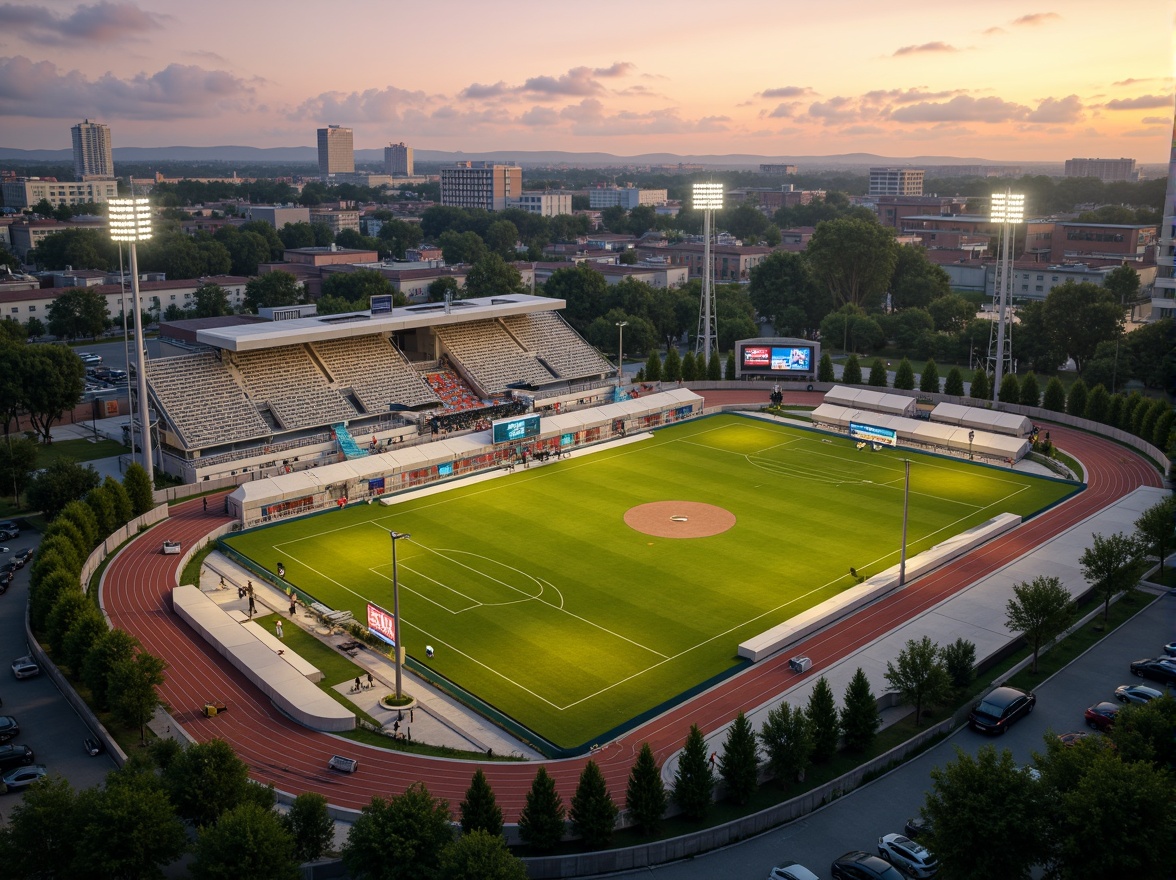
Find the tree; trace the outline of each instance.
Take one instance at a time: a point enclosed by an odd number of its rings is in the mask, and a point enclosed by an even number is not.
[[[48,332],[44,323],[35,317],[30,317],[25,323],[27,337],[30,339],[36,339],[44,335]]]
[[[330,848],[334,835],[334,822],[329,812],[326,797],[316,792],[303,792],[296,797],[287,813],[282,818],[283,826],[293,841],[296,859],[303,863],[320,859]]]
[[[697,364],[694,352],[688,350],[682,359],[681,370],[681,377],[683,382],[691,382],[698,378]]]
[[[1096,534],[1092,536],[1092,545],[1084,550],[1079,560],[1085,578],[1091,585],[1104,604],[1104,621],[1108,619],[1110,600],[1119,594],[1131,590],[1137,585],[1145,549],[1139,541],[1122,533],[1116,533],[1108,537]]]
[[[465,796],[459,806],[461,828],[464,835],[476,830],[484,831],[493,836],[502,835],[503,819],[502,810],[497,804],[493,791],[482,769],[477,768]]]
[[[973,318],[977,312],[974,305],[958,294],[948,294],[933,299],[926,307],[934,322],[934,326],[937,331],[948,333],[959,333],[963,331],[969,319]]]
[[[460,292],[456,279],[451,276],[440,276],[427,286],[427,297],[429,302],[444,302],[448,294],[450,300],[460,299]]]
[[[1020,772],[1009,750],[998,753],[992,745],[982,747],[974,758],[957,747],[955,760],[931,770],[932,788],[927,794],[922,813],[930,821],[931,833],[927,845],[937,855],[943,875],[962,880],[980,880],[994,876],[1016,880],[1026,880],[1041,854],[1041,842],[1046,836],[1038,784],[1028,774]],[[991,847],[992,840],[1001,840],[1001,846]]]
[[[38,265],[41,269],[58,270],[71,266],[75,269],[94,269],[106,271],[118,267],[118,247],[105,232],[92,229],[68,229],[47,236],[27,255],[26,261]]]
[[[224,288],[213,282],[205,282],[193,292],[193,317],[200,318],[222,316],[232,314],[227,292]]]
[[[11,807],[6,825],[0,827],[0,854],[4,859],[5,875],[16,878],[72,878],[79,845],[77,806],[77,796],[68,781],[60,776],[52,775],[25,791],[22,802]]]
[[[45,573],[38,577],[39,571],[34,571],[34,577],[30,589],[28,609],[30,622],[34,629],[43,629],[59,597],[78,589],[78,576],[65,569],[56,554],[45,552],[38,552],[37,561],[48,559],[51,565],[57,560],[57,567],[42,569]]]
[[[682,369],[681,360],[676,346],[671,346],[668,350],[662,366],[662,371],[663,379],[669,382],[676,382],[682,378]]]
[[[827,287],[817,284],[807,261],[801,254],[774,252],[749,272],[748,293],[757,313],[765,318],[778,334],[801,335],[807,330],[819,326],[821,320],[832,308],[832,301]]]
[[[1022,380],[1020,386],[1020,397],[1018,402],[1022,405],[1034,407],[1039,405],[1041,398],[1041,393],[1038,380],[1034,372],[1029,372]]]
[[[692,725],[680,755],[673,788],[672,797],[681,809],[686,818],[695,821],[705,818],[711,807],[713,797],[714,777],[706,753],[706,744],[700,728],[696,725]]]
[[[112,534],[121,524],[116,521],[115,503],[103,485],[98,485],[90,490],[83,499],[94,512],[99,524],[100,531],[104,534]]]
[[[710,360],[706,365],[706,374],[705,378],[710,381],[718,381],[722,379],[722,367],[719,353],[716,349],[711,352]]]
[[[808,725],[812,740],[812,760],[818,763],[823,763],[831,759],[836,752],[840,738],[840,722],[832,690],[826,678],[822,675],[815,684],[810,694],[806,709]]]
[[[1101,423],[1107,423],[1110,407],[1110,395],[1102,384],[1098,384],[1089,392],[1084,418]]]
[[[606,847],[611,840],[619,811],[609,794],[605,780],[596,762],[590,759],[581,773],[576,790],[572,797],[570,815],[575,832],[579,834],[588,848]]]
[[[248,779],[248,768],[237,756],[230,745],[218,738],[206,742],[189,745],[163,770],[162,779],[179,816],[199,828],[211,827],[223,812],[250,801],[264,804],[266,790],[254,785]],[[111,703],[116,701],[115,685],[117,677],[112,671],[111,686]],[[146,657],[156,660],[150,654],[139,652],[135,659]],[[116,672],[127,663],[121,660],[115,667]],[[273,795],[269,792],[269,806],[273,804]]]
[[[256,314],[261,308],[290,306],[303,302],[305,293],[303,286],[292,273],[276,270],[250,279],[247,283],[244,301],[244,308]]]
[[[728,730],[722,753],[719,759],[719,773],[724,783],[729,799],[736,804],[743,805],[748,802],[758,786],[758,760],[756,736],[750,722],[741,710]]]
[[[1079,377],[1071,387],[1067,397],[1066,412],[1071,415],[1081,418],[1085,417],[1089,394],[1088,389],[1084,381]]]
[[[960,637],[954,642],[942,648],[940,653],[949,678],[952,684],[956,689],[961,691],[970,685],[974,676],[974,670],[976,659],[976,648],[974,643]]]
[[[1126,762],[1145,761],[1160,767],[1176,767],[1176,739],[1171,734],[1176,728],[1176,700],[1170,697],[1141,704],[1129,704],[1123,707],[1108,734],[1117,749],[1119,757]]]
[[[444,260],[448,265],[461,264],[472,264],[489,253],[488,249],[480,236],[473,231],[457,232],[453,230],[447,230],[441,234],[437,240],[442,250]]]
[[[961,372],[958,367],[953,366],[949,371],[945,379],[943,391],[944,394],[959,397],[964,397],[964,387]]]
[[[1048,411],[1057,412],[1066,412],[1066,397],[1064,388],[1059,380],[1056,376],[1050,378],[1046,386],[1042,403],[1042,407]]]
[[[213,826],[202,829],[197,839],[191,873],[194,880],[235,880],[246,877],[262,880],[296,880],[300,876],[293,839],[276,814],[253,803],[244,803],[224,812]]]
[[[987,375],[983,368],[977,368],[973,375],[970,385],[970,397],[975,400],[988,400],[990,396],[990,389],[989,380]]]
[[[660,381],[662,374],[661,368],[662,366],[660,355],[656,349],[651,349],[648,356],[645,366],[645,377],[647,381],[652,382]]]
[[[285,249],[294,249],[307,248],[315,246],[315,234],[309,222],[302,221],[297,223],[286,223],[277,233]]]
[[[892,231],[876,222],[854,217],[846,217],[818,223],[804,254],[818,283],[826,288],[838,306],[849,304],[864,308],[878,306],[889,284],[898,260],[898,247]]]
[[[91,465],[81,465],[69,458],[60,458],[54,460],[38,474],[31,479],[27,491],[29,505],[43,513],[47,520],[52,521],[69,502],[83,496],[99,485],[99,475]]]
[[[1010,374],[1003,376],[998,396],[999,401],[1003,403],[1015,404],[1019,403],[1021,394],[1019,384],[1015,374]]]
[[[1156,419],[1151,439],[1152,445],[1161,450],[1166,451],[1170,459],[1174,453],[1169,449],[1169,443],[1173,436],[1173,428],[1176,423],[1176,410],[1169,408]]]
[[[81,675],[82,681],[90,689],[92,698],[98,708],[104,710],[108,708],[107,696],[110,671],[120,662],[132,660],[140,644],[137,638],[118,628],[108,630],[93,641],[82,664]]]
[[[1075,617],[1075,610],[1069,594],[1058,577],[1039,575],[1030,582],[1023,582],[1013,585],[1014,596],[1006,604],[1006,626],[1011,630],[1022,634],[1033,650],[1033,672],[1037,671],[1039,652],[1042,645],[1050,641],[1066,629]]]
[[[482,297],[525,292],[520,272],[511,264],[504,261],[498,254],[491,253],[477,259],[471,266],[466,279],[466,292],[468,297]]]
[[[339,272],[331,274],[322,282],[322,295],[342,297],[353,304],[353,308],[364,308],[373,296],[398,296],[391,282],[375,269],[359,269],[352,272]],[[406,302],[404,296],[400,294],[400,306]]]
[[[167,708],[158,691],[164,682],[164,675],[167,665],[163,660],[142,650],[131,659],[121,661],[111,669],[108,690],[108,697],[112,713],[120,723],[139,728],[142,743],[146,744],[146,725],[159,707]]]
[[[73,619],[63,635],[61,643],[62,658],[71,671],[76,675],[82,672],[85,658],[95,642],[108,631],[109,626],[104,616],[93,603],[83,597],[85,605]]]
[[[50,345],[29,346],[22,354],[20,360],[20,380],[24,388],[23,403],[33,427],[46,443],[50,442],[52,425],[63,417],[64,411],[72,409],[80,402],[85,385],[85,368],[79,358],[71,351],[62,346]]]
[[[626,806],[637,828],[644,834],[654,834],[660,825],[668,804],[667,794],[652,750],[647,742],[643,744],[629,775],[626,794]]]
[[[1123,308],[1114,293],[1101,285],[1090,282],[1068,281],[1055,287],[1047,294],[1044,306],[1044,318],[1058,350],[1074,361],[1080,374],[1087,361],[1093,356],[1099,342],[1113,339],[1121,332],[1124,314]]]
[[[920,390],[924,393],[938,393],[940,389],[940,384],[937,367],[933,359],[929,359],[926,364],[920,376]]]
[[[109,499],[113,509],[116,528],[126,524],[132,517],[132,504],[123,484],[116,480],[111,476],[107,476],[103,482],[102,487]]]
[[[856,354],[851,354],[848,358],[843,368],[842,383],[849,385],[858,385],[862,384],[862,376],[860,364]]]
[[[48,307],[48,326],[51,333],[61,338],[72,339],[83,337],[95,338],[104,331],[109,315],[106,299],[96,291],[85,288],[68,288],[58,295]]]
[[[823,352],[818,367],[818,381],[824,383],[834,383],[836,380],[831,357],[828,352]]]
[[[250,277],[258,274],[259,264],[271,260],[271,247],[266,237],[257,231],[243,231],[231,226],[224,226],[215,233],[214,238],[228,250],[231,260],[231,272],[235,275]]]
[[[728,381],[734,381],[736,378],[736,360],[734,350],[728,352],[724,370],[723,378]]]
[[[875,358],[871,365],[870,371],[867,384],[872,387],[884,388],[888,386],[888,377],[885,363],[879,358]]]
[[[943,268],[927,259],[926,251],[923,247],[915,245],[903,245],[898,247],[894,270],[889,286],[892,298],[892,309],[926,308],[934,301],[951,293],[951,278]]]
[[[559,843],[564,834],[565,807],[556,789],[554,780],[547,772],[545,767],[539,766],[518,821],[519,833],[523,840],[540,851],[551,850]]]
[[[476,830],[468,834],[464,834],[445,849],[441,855],[440,880],[526,880],[528,875],[525,864],[510,852],[501,836],[495,836],[481,830]]]
[[[802,778],[811,758],[813,743],[808,717],[803,709],[782,702],[768,713],[760,732],[759,737],[767,756],[767,771],[782,788]]]
[[[5,490],[11,488],[14,492],[14,501],[19,507],[19,497],[26,489],[31,476],[36,469],[40,449],[36,442],[23,437],[14,439],[10,436],[6,443],[0,443],[0,484]]]
[[[1162,581],[1164,574],[1164,562],[1176,539],[1176,495],[1169,494],[1166,498],[1145,510],[1134,524],[1141,541],[1149,552],[1158,557],[1160,564],[1159,574]]]
[[[950,679],[940,657],[938,645],[925,635],[920,641],[909,639],[894,662],[888,661],[885,676],[889,684],[900,693],[905,702],[914,704],[916,725],[921,724],[923,705],[938,703],[947,697],[951,684]]]
[[[858,667],[846,690],[840,716],[840,727],[843,732],[845,748],[850,751],[857,752],[865,751],[873,741],[881,722],[881,717],[877,707],[877,700],[870,686],[869,681],[861,667]]]
[[[913,369],[909,359],[904,357],[895,371],[894,388],[904,390],[913,390],[915,385]]]
[[[1143,413],[1143,417],[1139,418],[1138,414],[1141,410],[1138,410],[1132,426],[1133,432],[1141,439],[1146,441],[1150,440],[1161,413],[1167,413],[1170,408],[1166,401],[1156,398]]]
[[[423,783],[416,782],[401,795],[388,800],[376,796],[365,806],[351,828],[342,850],[342,860],[350,875],[357,880],[430,880],[439,877],[440,857],[453,840],[448,803],[443,799],[433,799]]]
[[[133,462],[127,469],[123,477],[123,483],[131,504],[133,517],[139,516],[154,508],[153,488],[146,472],[142,465]]]

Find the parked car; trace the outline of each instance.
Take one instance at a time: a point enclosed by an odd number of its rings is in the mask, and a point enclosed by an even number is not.
[[[78,352],[79,357],[86,366],[96,366],[101,364],[103,360],[101,356],[90,352]]]
[[[1137,676],[1147,678],[1171,686],[1176,685],[1176,659],[1166,657],[1162,658],[1138,660],[1131,663],[1130,668],[1132,674]]]
[[[930,821],[920,816],[916,816],[908,819],[904,826],[904,834],[911,839],[917,839],[929,834],[931,830],[931,825]]]
[[[83,739],[83,746],[86,753],[92,757],[102,754],[105,750],[101,740],[94,736],[90,736]]]
[[[1017,768],[1021,772],[1027,774],[1032,781],[1038,781],[1041,779],[1042,775],[1040,770],[1030,765],[1023,765]]]
[[[933,854],[922,845],[902,835],[891,833],[878,838],[878,853],[888,862],[897,867],[904,873],[919,880],[932,877],[938,872],[938,863]]]
[[[1163,653],[1171,657],[1176,657],[1176,641],[1170,642],[1164,645],[1163,649]]]
[[[1115,697],[1124,703],[1146,703],[1163,696],[1162,692],[1154,688],[1144,685],[1122,685],[1115,689]]]
[[[19,530],[8,529],[0,526],[0,540],[11,540],[19,537]]]
[[[0,521],[0,530],[12,533],[14,536],[18,536],[22,527],[14,521],[9,520],[7,521]]]
[[[0,716],[0,743],[6,742],[16,737],[20,732],[20,728],[19,724],[15,718],[11,716]]]
[[[40,674],[40,670],[39,666],[30,655],[13,660],[11,666],[12,672],[15,678],[20,679],[35,677]]]
[[[831,872],[834,880],[903,880],[903,876],[897,869],[881,858],[862,851],[852,851],[844,854],[832,863]]]
[[[1085,719],[1087,726],[1100,731],[1105,731],[1112,726],[1120,709],[1118,704],[1107,701],[1102,701],[1088,708],[1085,712]]]
[[[1057,735],[1058,739],[1064,747],[1075,746],[1084,740],[1089,734],[1085,731],[1075,731]]]
[[[24,549],[17,550],[14,556],[14,559],[19,562],[22,566],[28,563],[32,558],[34,551],[30,548],[22,548]]]
[[[181,542],[172,540],[166,540],[162,542],[162,547],[161,552],[165,555],[179,555],[181,552]]]
[[[34,764],[10,771],[1,778],[5,791],[10,792],[20,790],[45,777],[48,773],[46,766],[41,764]]]
[[[817,875],[805,867],[793,861],[786,861],[772,869],[768,876],[768,880],[819,880]]]
[[[6,592],[8,587],[12,583],[13,577],[13,572],[0,572],[0,595]]]
[[[974,706],[969,716],[969,724],[974,729],[985,733],[1002,734],[1018,719],[1032,712],[1035,706],[1036,698],[1034,694],[1009,686],[1003,686],[995,689]]]
[[[5,772],[16,767],[31,764],[35,759],[34,751],[26,745],[16,744],[5,744],[0,746],[0,771]]]

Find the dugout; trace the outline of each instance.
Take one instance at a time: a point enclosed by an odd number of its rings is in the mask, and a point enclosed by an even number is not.
[[[908,396],[888,393],[870,389],[836,385],[824,394],[824,402],[850,408],[913,418],[917,412],[917,399]]]
[[[811,382],[815,381],[821,354],[819,342],[798,338],[763,337],[736,341],[736,380],[747,378]]]
[[[1031,435],[1033,426],[1032,421],[1026,416],[978,407],[973,407],[944,402],[935,406],[930,415],[931,421],[1017,437],[1027,437]]]

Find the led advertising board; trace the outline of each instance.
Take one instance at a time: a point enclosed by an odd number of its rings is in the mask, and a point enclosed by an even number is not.
[[[492,423],[493,443],[515,442],[539,435],[540,429],[540,418],[537,414],[513,418],[497,420]]]
[[[367,629],[376,636],[390,645],[395,646],[395,619],[393,615],[375,604],[367,603]]]
[[[393,297],[390,295],[375,295],[370,298],[370,311],[372,315],[385,314],[391,314],[393,306]]]
[[[851,421],[849,428],[850,437],[856,440],[890,446],[897,446],[897,436],[895,430]]]
[[[775,372],[813,372],[813,348],[809,346],[787,346],[747,345],[742,348],[742,370],[769,370]]]

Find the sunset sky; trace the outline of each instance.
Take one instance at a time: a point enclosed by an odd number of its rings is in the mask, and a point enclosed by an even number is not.
[[[811,3],[753,0],[730,3],[653,0],[433,2],[200,0],[138,0],[81,4],[64,0],[0,2],[0,147],[68,149],[71,126],[86,117],[110,125],[114,146],[313,146],[316,128],[332,123],[354,128],[356,149],[376,149],[398,140],[423,150],[558,150],[639,153],[799,155],[869,152],[890,156],[942,155],[1012,161],[1056,161],[1077,156],[1168,161],[1173,124],[1173,4],[1168,0],[994,0],[962,5],[933,0],[817,0]]]

